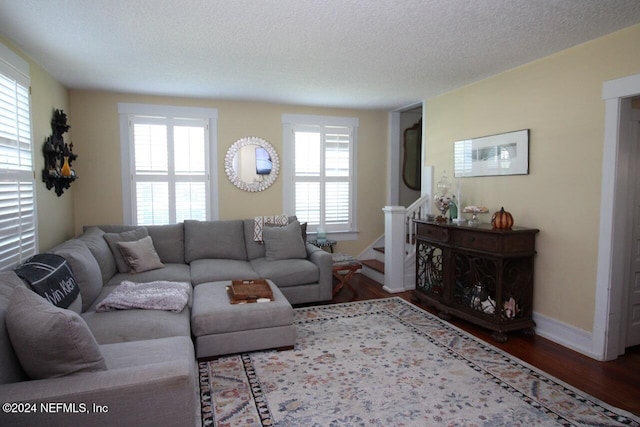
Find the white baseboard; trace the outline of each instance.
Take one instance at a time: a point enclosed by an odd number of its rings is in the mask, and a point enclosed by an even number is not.
[[[593,338],[592,333],[575,327],[549,317],[533,312],[533,319],[536,323],[535,334],[547,339],[597,360],[601,360],[600,357],[593,352]]]

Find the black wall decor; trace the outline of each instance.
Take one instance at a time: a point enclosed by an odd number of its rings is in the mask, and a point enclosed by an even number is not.
[[[63,195],[64,190],[70,188],[71,183],[78,178],[71,166],[77,155],[72,152],[73,147],[73,143],[68,144],[64,142],[63,134],[67,132],[70,127],[67,123],[67,115],[61,110],[56,109],[51,120],[52,135],[46,138],[43,147],[43,152],[45,159],[44,168],[42,172],[43,181],[46,185],[47,189],[55,188],[55,192],[59,196]]]

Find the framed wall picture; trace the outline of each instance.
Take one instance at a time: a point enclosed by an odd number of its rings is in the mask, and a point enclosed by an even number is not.
[[[511,175],[521,175],[529,173],[529,129],[457,141],[454,144],[454,174],[456,178],[469,177]]]

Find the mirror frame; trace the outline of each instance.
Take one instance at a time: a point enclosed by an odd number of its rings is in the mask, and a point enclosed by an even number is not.
[[[239,138],[235,143],[230,146],[225,156],[225,171],[230,181],[238,188],[244,191],[251,192],[258,192],[263,191],[270,187],[276,180],[278,176],[280,167],[279,157],[274,147],[267,140],[257,137],[251,137]],[[259,182],[249,183],[242,180],[238,175],[233,166],[235,157],[239,152],[241,148],[248,145],[256,145],[262,147],[269,153],[272,163],[271,174],[265,175],[265,179]]]
[[[402,169],[402,176],[404,184],[411,190],[421,191],[421,166],[422,161],[421,157],[422,151],[422,119],[421,119],[410,128],[405,129],[403,139],[403,147],[404,155]]]

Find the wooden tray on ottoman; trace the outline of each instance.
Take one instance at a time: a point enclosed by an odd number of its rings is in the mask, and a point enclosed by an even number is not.
[[[258,301],[258,299],[264,299],[273,300],[273,293],[267,281],[263,279],[252,279],[248,280],[233,280],[231,286],[228,287],[228,292],[231,304],[246,303],[254,303]]]

